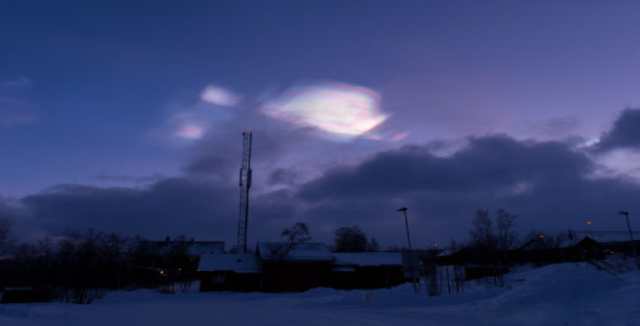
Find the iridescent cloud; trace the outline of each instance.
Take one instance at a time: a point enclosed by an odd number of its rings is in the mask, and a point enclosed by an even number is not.
[[[363,87],[334,82],[295,86],[286,91],[275,99],[266,102],[261,109],[264,113],[277,118],[305,126],[309,126],[328,133],[342,137],[351,138],[365,136],[385,121],[389,116],[382,111],[380,104],[380,95],[374,91]]]
[[[201,93],[200,98],[204,101],[214,104],[224,106],[233,106],[237,105],[240,101],[240,97],[229,91],[223,88],[213,85],[207,85]]]
[[[194,139],[199,139],[203,137],[204,133],[204,129],[200,126],[192,124],[187,124],[180,126],[177,131],[176,129],[175,135],[183,138]]]
[[[600,142],[600,138],[598,137],[594,137],[596,138],[592,138],[584,142],[577,147],[581,148],[590,148],[594,146]]]

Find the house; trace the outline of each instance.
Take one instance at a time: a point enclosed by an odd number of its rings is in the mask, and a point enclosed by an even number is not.
[[[213,254],[205,254],[200,257],[200,262],[198,268],[201,280],[200,287],[200,291],[261,291],[262,273],[257,255],[252,254],[226,254],[215,253]]]
[[[536,243],[543,240],[533,239],[527,242],[519,248],[506,251],[507,252],[490,252],[477,248],[470,247],[464,248],[450,255],[439,255],[431,260],[440,266],[448,266],[453,265],[464,266],[465,274],[465,279],[469,280],[484,277],[498,275],[508,272],[508,266],[516,264],[524,264],[531,263],[539,265],[567,262],[573,262],[604,258],[606,251],[603,245],[589,237],[585,237],[577,242],[570,243],[564,246],[552,248],[542,248],[535,246]]]
[[[407,281],[406,268],[403,264],[403,252],[395,252],[331,253],[323,243],[295,243],[265,242],[258,243],[255,254],[206,254],[201,256],[198,270],[201,280],[200,291],[246,291],[285,292],[304,291],[317,287],[330,287],[342,289],[371,288],[392,287]]]
[[[542,248],[530,249],[532,243],[529,242],[518,249],[509,251],[509,258],[511,263],[533,263],[537,265],[565,262],[573,262],[604,258],[605,253],[602,244],[587,236],[579,241],[555,248]]]
[[[262,290],[266,292],[295,291],[305,291],[312,288],[330,285],[332,266],[335,259],[333,255],[323,243],[283,243],[272,242],[268,243],[259,243],[257,247],[256,252],[262,268],[263,274],[263,285]]]
[[[339,289],[385,288],[394,287],[407,281],[403,269],[403,258],[401,252],[358,252],[356,253],[334,253],[335,260],[332,268],[331,279],[331,287]]]

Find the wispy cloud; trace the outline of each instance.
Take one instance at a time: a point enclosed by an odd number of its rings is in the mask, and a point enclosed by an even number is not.
[[[0,81],[0,127],[12,127],[32,122],[38,119],[40,115],[37,104],[27,96],[34,83],[28,78],[23,76],[17,79]]]
[[[28,78],[24,76],[22,76],[15,80],[11,80],[1,81],[0,84],[0,88],[9,89],[22,89],[30,87],[33,85],[32,81]]]
[[[164,125],[150,131],[151,138],[158,138],[173,143],[178,142],[187,143],[201,139],[206,136],[209,131],[217,125],[229,120],[234,114],[233,112],[242,101],[242,97],[231,91],[223,87],[210,84],[197,93],[191,92],[186,96],[169,104],[170,112],[165,119]]]
[[[241,101],[241,98],[232,92],[228,90],[218,86],[210,84],[205,87],[201,93],[200,98],[204,101],[217,105],[226,106],[230,107],[235,106]]]

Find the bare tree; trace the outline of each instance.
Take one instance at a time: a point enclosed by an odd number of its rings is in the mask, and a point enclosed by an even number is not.
[[[308,227],[305,223],[299,222],[295,224],[290,228],[286,228],[282,230],[281,237],[286,238],[289,243],[300,243],[305,242],[311,239],[309,235],[309,231]]]
[[[358,226],[354,226],[350,227],[341,227],[335,231],[335,236],[334,240],[335,244],[335,252],[362,252],[367,251],[367,238],[365,234],[360,230]]]
[[[11,241],[11,236],[10,238],[12,224],[10,219],[4,217],[0,217],[0,255],[1,255],[9,251],[9,249]]]
[[[496,236],[494,231],[493,224],[489,216],[489,209],[483,210],[477,210],[474,218],[471,222],[472,226],[469,232],[475,246],[481,247],[485,249],[491,250],[495,249],[496,245]]]
[[[499,209],[497,212],[496,222],[497,226],[497,249],[503,251],[508,250],[515,242],[517,235],[515,228],[516,225],[515,222],[517,215],[513,215],[508,213],[502,209]]]
[[[501,209],[497,211],[495,227],[489,215],[489,210],[476,210],[476,215],[472,221],[472,225],[469,233],[472,237],[473,243],[482,262],[484,273],[493,277],[493,285],[501,287],[505,285],[503,275],[507,270],[509,264],[508,259],[508,249],[512,246],[516,239],[515,224],[516,215],[512,215]]]
[[[381,249],[379,249],[379,245],[376,239],[372,237],[367,245],[367,251],[373,252],[377,252]]]
[[[536,229],[530,231],[526,234],[522,240],[521,248],[524,248],[532,250],[539,250],[544,249],[559,248],[563,242],[567,241],[566,237],[567,237],[566,233],[562,232],[553,237],[552,231],[544,231]]]

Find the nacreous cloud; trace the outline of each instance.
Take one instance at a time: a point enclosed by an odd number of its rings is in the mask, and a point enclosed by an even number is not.
[[[304,126],[309,126],[332,135],[344,138],[353,138],[363,136],[371,136],[372,130],[384,122],[389,116],[382,111],[380,104],[380,98],[379,94],[367,88],[340,83],[324,83],[300,85],[292,87],[275,99],[263,104],[262,111],[271,116]]]
[[[213,85],[209,85],[201,92],[200,98],[204,101],[214,104],[224,106],[236,106],[240,101],[240,97],[239,97],[230,91],[220,87]]]

